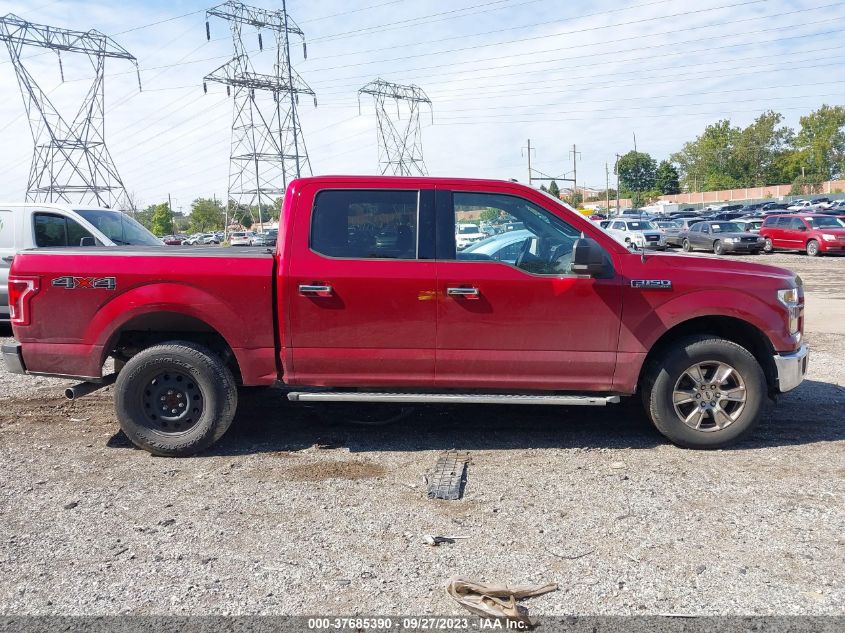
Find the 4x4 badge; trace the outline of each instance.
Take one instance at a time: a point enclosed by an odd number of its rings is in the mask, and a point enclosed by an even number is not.
[[[672,290],[672,280],[631,280],[631,288],[650,289],[655,289]]]
[[[64,276],[52,279],[52,286],[68,289],[75,289],[79,288],[86,289],[101,289],[114,290],[116,287],[116,281],[115,277],[85,277]]]

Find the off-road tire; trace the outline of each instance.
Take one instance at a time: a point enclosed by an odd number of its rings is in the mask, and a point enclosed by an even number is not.
[[[767,385],[764,373],[754,356],[747,350],[734,342],[712,336],[698,335],[679,340],[663,351],[661,355],[651,361],[645,372],[641,385],[641,394],[646,412],[659,432],[678,446],[696,449],[717,449],[729,445],[751,431],[758,422],[764,410],[767,393]],[[684,423],[675,410],[673,394],[677,382],[691,365],[710,361],[727,363],[741,376],[745,386],[746,401],[743,409],[735,421],[721,429],[709,431],[695,429]]]
[[[812,239],[807,242],[806,247],[806,254],[811,257],[815,257],[820,255],[821,251],[820,250],[819,241]]]
[[[122,430],[135,445],[157,456],[179,457],[192,455],[208,448],[221,438],[229,427],[237,409],[237,387],[232,373],[214,353],[206,347],[187,341],[170,341],[144,350],[128,360],[117,378],[115,388],[115,409]],[[152,380],[171,379],[172,372],[174,391],[190,388],[183,397],[190,399],[195,397],[200,406],[194,420],[185,418],[187,429],[175,428],[175,421],[166,429],[161,426],[167,424],[162,416],[157,423],[150,418],[157,418],[149,409]],[[163,382],[156,388],[163,389]],[[194,405],[189,402],[188,409]]]

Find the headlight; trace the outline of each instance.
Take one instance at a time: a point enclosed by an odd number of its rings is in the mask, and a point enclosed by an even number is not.
[[[734,243],[738,241],[738,238],[733,238],[727,237],[729,238],[724,238],[724,242],[729,243]]]
[[[778,290],[778,300],[787,308],[788,320],[788,328],[791,335],[798,333],[799,329],[799,322],[801,310],[801,294],[798,288],[791,288]]]
[[[823,240],[828,241],[836,241],[836,236],[832,234],[822,234],[822,236]]]

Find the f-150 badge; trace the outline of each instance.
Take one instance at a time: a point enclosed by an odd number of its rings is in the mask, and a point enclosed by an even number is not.
[[[672,290],[672,280],[631,280],[631,288],[650,289]]]
[[[114,290],[116,287],[116,281],[115,277],[85,277],[64,276],[52,279],[52,286],[68,289],[101,289]]]

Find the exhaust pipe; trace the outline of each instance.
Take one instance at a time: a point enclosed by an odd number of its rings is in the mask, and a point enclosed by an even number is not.
[[[74,400],[90,394],[115,382],[117,376],[116,372],[103,377],[102,381],[97,383],[91,382],[82,382],[66,389],[65,392],[65,397],[69,400]]]

